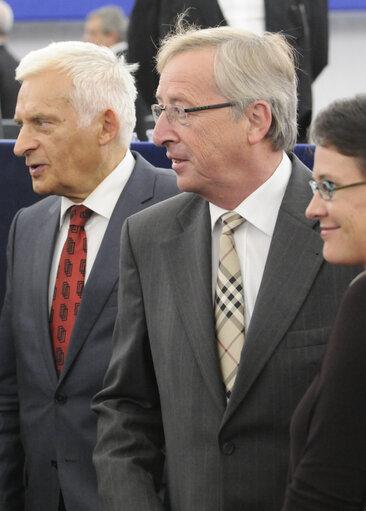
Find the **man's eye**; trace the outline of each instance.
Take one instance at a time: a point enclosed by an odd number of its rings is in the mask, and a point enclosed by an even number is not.
[[[182,112],[184,115],[184,111],[181,107],[177,106],[173,106],[172,110],[173,110],[174,115],[182,115]]]
[[[49,121],[48,121],[44,119],[36,119],[35,122],[38,126],[43,127],[45,127],[49,125],[50,124]]]
[[[325,181],[322,183],[325,188],[329,190],[330,190],[337,186],[336,184],[330,181]]]

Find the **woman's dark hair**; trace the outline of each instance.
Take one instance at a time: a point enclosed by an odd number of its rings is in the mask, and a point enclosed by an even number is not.
[[[311,126],[310,137],[315,144],[325,147],[333,147],[341,154],[358,158],[360,163],[361,170],[366,173],[366,94],[359,94],[351,98],[345,98],[334,101],[317,115]]]

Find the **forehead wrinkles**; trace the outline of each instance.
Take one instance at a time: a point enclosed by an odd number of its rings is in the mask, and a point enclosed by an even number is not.
[[[211,52],[203,51],[194,51],[190,52],[183,52],[173,57],[166,65],[162,71],[156,97],[162,97],[171,99],[183,97],[191,100],[195,103],[197,103],[196,97],[202,98],[218,92],[213,73],[213,60]]]
[[[65,105],[65,103],[70,103],[70,95],[72,88],[72,84],[71,80],[64,80],[60,83],[52,79],[49,79],[44,73],[39,75],[25,79],[21,86],[18,96],[18,105],[22,104],[23,107],[37,108],[43,106],[52,108],[53,107],[57,108]],[[42,81],[43,76],[46,78]]]
[[[16,116],[23,115],[21,116],[28,117],[26,116],[34,117],[34,115],[38,115],[57,112],[63,116],[65,108],[71,103],[66,97],[62,96],[56,96],[52,98],[45,98],[41,101],[37,99],[33,100],[32,98],[26,99],[19,98],[17,103],[16,112]]]
[[[157,92],[157,97],[160,99],[165,98],[163,99],[169,102],[173,102],[185,100],[191,102],[197,102],[197,98],[203,97],[202,96],[203,89],[192,82],[182,79],[183,80],[175,79],[171,81],[163,81],[159,86]]]

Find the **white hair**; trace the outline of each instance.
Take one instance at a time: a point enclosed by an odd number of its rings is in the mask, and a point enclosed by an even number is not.
[[[79,116],[80,126],[89,126],[94,118],[100,113],[107,109],[111,109],[116,112],[120,122],[119,139],[124,147],[129,147],[136,120],[135,107],[136,89],[132,73],[137,66],[126,64],[123,57],[118,58],[109,48],[96,45],[92,43],[76,41],[50,43],[47,47],[29,52],[20,62],[16,70],[16,79],[21,82],[27,78],[48,71],[58,71],[64,73],[71,78],[72,86],[70,90],[69,99]]]
[[[9,4],[2,0],[0,0],[0,36],[6,36],[11,30],[13,26],[13,12]]]

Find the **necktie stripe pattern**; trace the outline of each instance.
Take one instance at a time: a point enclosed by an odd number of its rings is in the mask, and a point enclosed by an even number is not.
[[[50,328],[53,344],[55,362],[58,373],[60,372],[63,366],[73,327],[79,308],[84,286],[87,250],[87,240],[84,228],[85,224],[92,214],[92,211],[82,205],[80,206],[73,206],[70,210],[70,223],[67,237],[60,258],[53,296],[50,318]]]
[[[244,340],[245,325],[244,320],[244,305],[242,277],[234,239],[234,231],[246,220],[235,212],[230,211],[221,216],[222,230],[220,241],[220,250],[215,299],[215,320],[218,351],[223,378],[226,389],[226,395],[229,399],[235,381]]]

